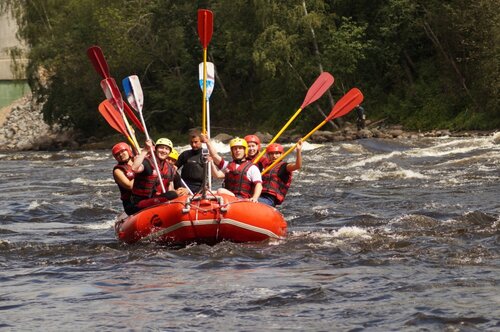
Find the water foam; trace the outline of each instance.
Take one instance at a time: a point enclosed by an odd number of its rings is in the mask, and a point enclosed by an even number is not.
[[[92,180],[78,177],[70,181],[72,183],[78,184],[82,184],[86,186],[94,186],[98,187],[107,186],[114,184],[114,180],[110,178],[103,179],[97,180]]]

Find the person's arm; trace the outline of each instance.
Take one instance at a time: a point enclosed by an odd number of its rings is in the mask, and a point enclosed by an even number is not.
[[[122,170],[117,168],[113,172],[113,176],[115,181],[119,186],[128,190],[132,190],[133,184],[133,179],[131,180],[130,181]]]
[[[149,152],[151,148],[154,149],[153,144],[151,140],[146,140],[146,147],[141,150],[140,154],[135,157],[133,162],[132,169],[135,173],[142,173],[144,170],[143,162]]]
[[[201,134],[200,137],[202,142],[206,144],[209,151],[210,156],[212,157],[214,162],[216,165],[220,165],[222,160],[222,158],[217,152],[211,141],[205,134]]]
[[[187,160],[185,151],[179,155],[178,159],[175,164],[176,170],[181,168],[182,167],[183,167]]]
[[[222,171],[215,165],[211,156],[207,157],[209,158],[208,160],[210,167],[212,176],[218,179],[224,179],[225,177],[225,173]]]
[[[295,163],[288,163],[286,167],[287,171],[291,173],[292,172],[301,168],[302,164],[302,158],[301,154],[302,146],[302,142],[300,139],[297,143],[295,151],[296,151],[296,158]]]
[[[251,196],[250,201],[255,202],[257,202],[259,197],[260,197],[262,190],[262,184],[263,183],[259,182],[255,184],[254,191],[252,197]]]
[[[253,202],[257,202],[260,195],[262,191],[262,177],[259,170],[257,166],[253,165],[248,169],[247,174],[247,176],[254,185],[254,189],[252,195],[252,196],[249,200]]]

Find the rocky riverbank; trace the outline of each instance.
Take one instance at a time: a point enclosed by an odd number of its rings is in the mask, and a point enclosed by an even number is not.
[[[56,126],[51,127],[44,122],[41,110],[42,106],[32,102],[31,96],[27,96],[0,110],[0,150],[5,151],[78,149],[92,149],[109,148],[116,139],[99,141],[92,139],[85,142],[77,142],[74,132],[62,130]],[[447,130],[435,130],[427,132],[414,132],[404,131],[401,126],[385,126],[380,122],[371,123],[368,119],[366,128],[358,131],[355,126],[346,122],[343,128],[335,131],[317,131],[308,140],[317,143],[344,141],[367,138],[396,139],[417,139],[421,137],[457,136],[467,137],[488,135],[492,132],[464,132],[454,133]],[[285,135],[280,136],[279,142],[294,142],[300,139],[299,135]],[[222,133],[212,137],[216,140],[226,143],[234,136]],[[274,137],[270,134],[257,132],[256,135],[260,137],[263,142],[268,142]]]
[[[54,150],[78,148],[80,146],[75,142],[73,132],[62,130],[57,126],[51,127],[43,121],[43,116],[41,111],[42,105],[32,102],[32,95],[27,95],[8,106],[0,109],[0,150],[7,151],[38,150]]]

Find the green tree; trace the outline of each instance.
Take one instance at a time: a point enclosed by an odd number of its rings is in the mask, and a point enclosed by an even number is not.
[[[409,128],[426,129],[445,127],[456,129],[498,128],[500,124],[498,101],[500,93],[500,27],[500,11],[495,0],[468,1],[408,0],[289,0],[219,0],[194,2],[177,0],[2,0],[0,10],[11,10],[20,26],[19,35],[29,46],[27,76],[33,92],[44,104],[44,117],[50,123],[57,123],[80,130],[86,137],[113,132],[95,110],[104,97],[99,87],[100,78],[93,70],[84,52],[92,44],[100,45],[108,61],[112,76],[119,82],[128,75],[136,74],[140,77],[145,95],[144,113],[152,133],[177,133],[201,124],[202,97],[198,84],[198,65],[202,60],[202,51],[197,34],[197,10],[201,5],[214,11],[214,34],[208,50],[210,60],[216,65],[216,88],[211,98],[212,128],[240,134],[261,130],[276,131],[301,103],[307,89],[323,70],[335,75],[335,83],[327,95],[310,107],[313,111],[304,111],[291,129],[302,131],[321,121],[336,99],[355,86],[363,91],[369,116],[373,119],[385,118],[388,123],[402,123]]]

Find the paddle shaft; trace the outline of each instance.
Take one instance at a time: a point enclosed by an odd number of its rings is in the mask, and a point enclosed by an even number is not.
[[[139,80],[137,76],[130,76],[123,80],[123,83],[127,82],[128,85],[125,90],[129,87],[130,91],[126,91],[127,99],[131,105],[139,114],[142,127],[147,140],[150,140],[150,138],[144,118],[142,110],[142,104],[143,96],[142,87]],[[166,188],[165,188],[154,150],[152,146],[150,146],[150,153],[152,157],[155,170],[156,170],[161,187],[162,193],[166,193]],[[128,99],[128,98],[132,98],[132,102]]]
[[[207,79],[207,50],[205,47],[203,50],[203,95],[202,102],[203,100],[202,111],[202,133],[206,135],[207,129],[207,104],[207,89],[206,85]]]
[[[150,147],[150,153],[152,157],[155,169],[158,175],[158,179],[160,182],[162,193],[165,193],[166,191],[161,174],[159,168],[155,153],[154,152],[153,147]],[[139,113],[140,117],[144,130],[145,135],[147,140],[150,140],[149,134],[146,126],[142,112],[140,109]]]

